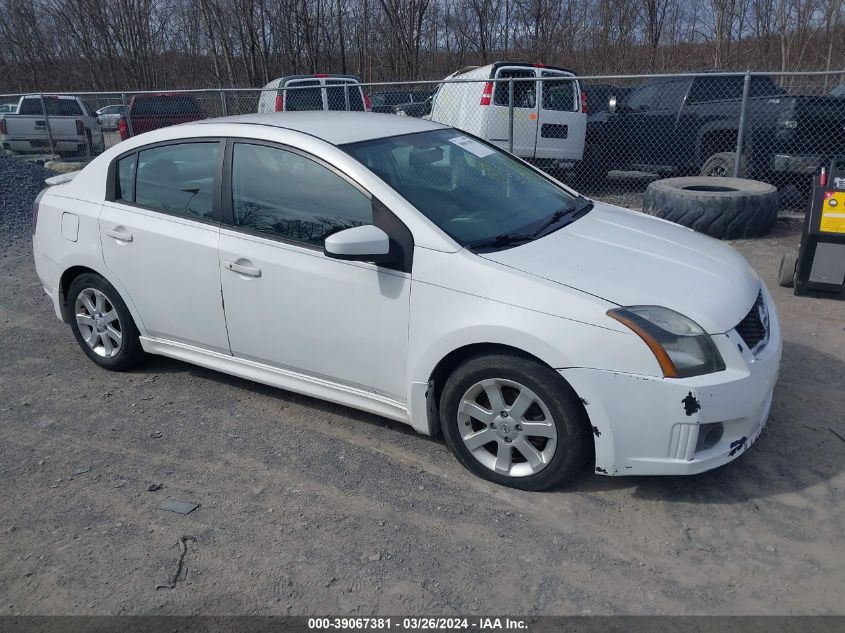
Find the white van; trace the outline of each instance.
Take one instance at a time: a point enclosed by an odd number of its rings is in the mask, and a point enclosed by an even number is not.
[[[583,158],[587,115],[586,100],[575,74],[566,69],[538,64],[497,62],[486,66],[464,68],[445,79],[477,81],[461,83],[443,82],[437,91],[431,113],[431,120],[464,130],[474,135],[487,140],[505,150],[509,150],[509,81],[491,81],[511,78],[523,80],[514,82],[514,96],[513,153],[522,158],[555,160],[562,169]],[[544,81],[527,81],[532,78]]]
[[[350,111],[371,111],[369,97],[360,86],[360,81],[358,77],[350,75],[322,74],[292,75],[273,80],[263,87],[258,102],[258,113],[285,111],[337,110]]]

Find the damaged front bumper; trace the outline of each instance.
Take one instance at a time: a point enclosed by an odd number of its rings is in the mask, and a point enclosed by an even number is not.
[[[752,353],[735,331],[712,336],[727,366],[724,371],[683,379],[671,379],[584,368],[558,370],[583,400],[593,428],[597,473],[611,475],[679,475],[700,473],[720,466],[735,459],[751,446],[760,434],[768,418],[782,352],[782,342],[776,315],[772,307],[769,338],[764,348]]]

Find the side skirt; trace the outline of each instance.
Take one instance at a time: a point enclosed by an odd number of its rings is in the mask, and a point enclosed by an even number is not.
[[[166,356],[227,374],[323,400],[332,402],[410,424],[408,409],[404,403],[390,398],[338,383],[249,360],[243,359],[177,342],[141,336],[140,340],[143,348],[148,353]]]

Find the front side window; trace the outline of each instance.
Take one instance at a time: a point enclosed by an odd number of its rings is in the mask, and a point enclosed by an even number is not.
[[[645,85],[633,91],[626,101],[626,106],[631,109],[637,111],[645,111],[655,109],[657,105],[657,101],[660,85],[654,83]]]
[[[219,142],[192,142],[161,146],[139,151],[136,171],[135,192],[135,203],[144,207],[193,218],[213,219],[213,203],[214,177],[217,170],[220,147]]]
[[[501,69],[497,75],[497,79],[506,79],[511,78],[524,80],[520,81],[514,81],[514,108],[535,108],[537,103],[536,94],[536,81],[528,81],[524,78],[535,78],[536,76],[533,70],[508,69]],[[509,82],[505,81],[499,81],[495,83],[494,101],[494,105],[509,106]]]
[[[660,94],[658,106],[658,110],[676,110],[680,108],[687,91],[688,85],[688,81],[684,80],[672,81],[664,83]]]
[[[460,244],[470,246],[510,233],[529,234],[543,226],[556,212],[573,210],[579,202],[575,195],[554,184],[524,164],[492,146],[476,140],[455,129],[445,129],[385,138],[345,145],[343,149],[375,173],[440,228]]]
[[[236,226],[290,240],[318,246],[330,235],[340,230],[373,223],[372,203],[370,198],[328,168],[299,154],[272,147],[237,142],[233,147],[232,187],[233,222]]]

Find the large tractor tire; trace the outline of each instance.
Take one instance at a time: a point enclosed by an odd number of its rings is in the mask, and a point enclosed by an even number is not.
[[[681,177],[653,181],[645,191],[643,212],[674,222],[719,239],[733,239],[759,237],[768,234],[777,221],[778,203],[778,192],[776,187],[759,181],[721,177]]]

